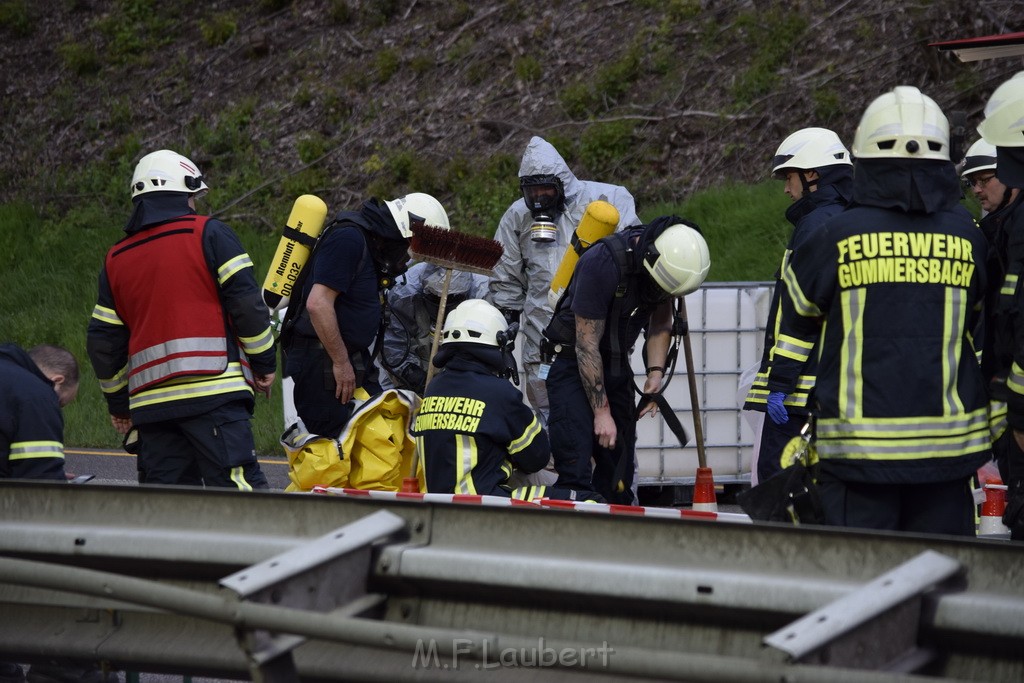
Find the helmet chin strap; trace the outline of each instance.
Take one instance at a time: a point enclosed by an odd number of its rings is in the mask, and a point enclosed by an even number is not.
[[[807,179],[805,170],[799,170],[798,173],[803,189],[804,196],[805,195],[814,191],[810,188],[817,185],[818,181],[817,179],[812,182]]]
[[[1013,188],[1005,187],[1004,193],[1002,199],[997,207],[993,211],[993,213],[999,211],[1008,205],[1010,201],[1013,190]]]
[[[513,322],[506,330],[497,332],[496,338],[501,354],[504,366],[502,376],[511,380],[515,386],[519,386],[519,377],[516,366],[515,360],[512,354],[514,347],[515,339],[519,330],[519,323]]]

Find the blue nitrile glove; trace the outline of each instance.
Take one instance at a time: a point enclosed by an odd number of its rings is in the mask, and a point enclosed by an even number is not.
[[[784,404],[785,394],[781,392],[770,392],[767,399],[767,413],[774,423],[779,424],[783,424],[787,423],[789,419],[788,412]]]

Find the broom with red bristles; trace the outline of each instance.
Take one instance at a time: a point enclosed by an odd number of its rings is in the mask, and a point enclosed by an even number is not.
[[[431,347],[425,387],[429,385],[434,373],[433,360],[438,348],[446,312],[447,297],[454,270],[458,270],[492,276],[494,267],[503,255],[503,246],[497,241],[424,224],[413,224],[410,251],[414,258],[444,268],[445,273]],[[414,451],[411,475],[403,480],[402,492],[419,492],[418,465],[419,452]]]

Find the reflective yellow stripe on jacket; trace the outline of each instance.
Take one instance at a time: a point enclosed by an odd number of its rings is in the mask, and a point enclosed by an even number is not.
[[[818,419],[816,449],[820,458],[872,460],[904,460],[934,458],[952,458],[978,452],[990,446],[990,436],[988,408],[981,408],[969,414],[953,416],[923,416],[895,418]]]
[[[535,415],[534,418],[524,431],[522,435],[509,444],[508,451],[510,455],[521,451],[530,445],[537,435],[541,432],[542,428],[538,419]]]
[[[130,397],[130,409],[137,409],[162,403],[240,391],[252,392],[252,388],[247,380],[248,369],[238,362],[229,363],[227,370],[219,375],[186,377],[169,380],[162,384],[141,391]]]
[[[457,481],[455,491],[464,494],[477,494],[472,475],[472,471],[478,463],[478,451],[475,438],[468,435],[458,434],[455,436],[456,442],[456,460],[455,464]]]
[[[791,394],[786,394],[784,405],[803,408],[807,407],[810,397],[810,391],[814,388],[816,377],[813,375],[799,375],[796,388]],[[766,372],[758,372],[745,399],[748,403],[766,405],[769,392],[767,384],[770,375]]]
[[[9,460],[13,461],[18,460],[24,460],[40,458],[57,458],[64,459],[63,446],[62,442],[52,441],[24,441],[22,442],[11,442],[10,449]]]

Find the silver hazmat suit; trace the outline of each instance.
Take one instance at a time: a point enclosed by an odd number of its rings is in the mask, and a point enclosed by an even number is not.
[[[607,201],[619,209],[620,219],[617,229],[642,223],[636,214],[634,197],[622,186],[577,179],[555,147],[541,137],[533,136],[524,152],[518,177],[548,174],[556,175],[562,180],[565,196],[565,209],[556,217],[557,235],[555,241],[545,243],[531,241],[530,227],[534,219],[522,196],[505,211],[494,237],[503,245],[504,251],[490,284],[491,300],[498,308],[521,312],[522,351],[525,393],[530,404],[547,418],[548,402],[544,382],[538,375],[542,332],[550,320],[552,311],[548,304],[548,292],[551,282],[574,231],[590,202],[597,200]]]

